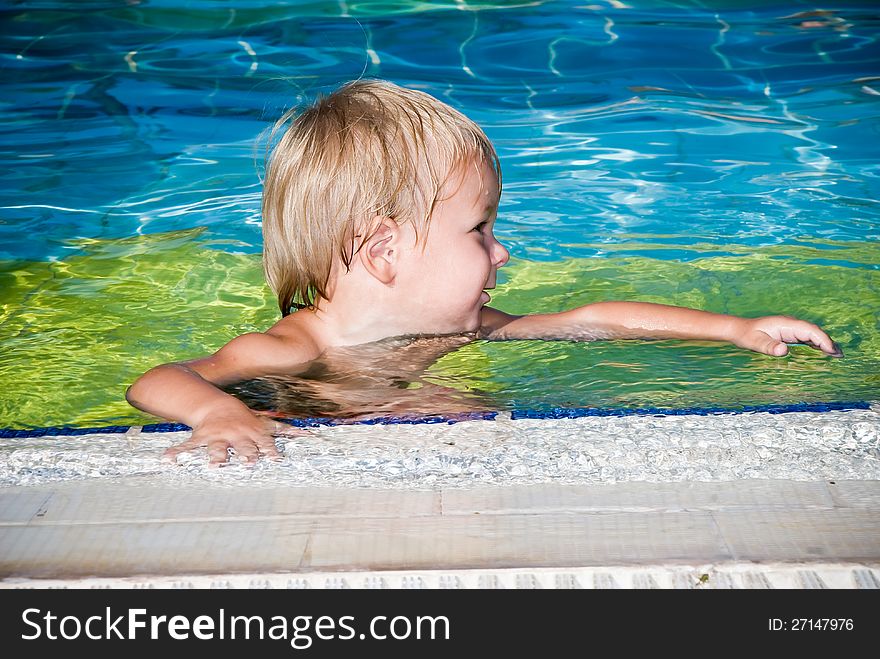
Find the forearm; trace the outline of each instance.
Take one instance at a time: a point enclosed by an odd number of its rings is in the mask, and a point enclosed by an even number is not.
[[[730,341],[741,317],[661,304],[639,302],[609,301],[587,305],[577,310],[578,322],[597,338],[608,339],[682,339]]]
[[[249,408],[238,399],[222,391],[188,367],[176,364],[166,364],[152,369],[139,378],[126,392],[126,399],[132,406],[153,415],[180,422],[193,427],[199,424],[207,414],[217,410],[231,411],[236,410],[247,412]]]

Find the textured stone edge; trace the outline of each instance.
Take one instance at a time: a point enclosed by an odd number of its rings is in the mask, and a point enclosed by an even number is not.
[[[0,589],[483,589],[824,589],[880,589],[880,563],[754,563],[734,562],[711,564],[537,568],[447,570],[356,571],[218,574],[162,576],[143,575],[120,578],[33,579],[9,578],[0,581]]]
[[[861,400],[857,401],[837,401],[806,403],[750,405],[742,409],[717,407],[659,408],[554,408],[550,410],[539,410],[527,409],[508,411],[491,411],[454,414],[419,415],[415,417],[382,417],[358,422],[354,425],[424,425],[449,424],[465,421],[481,420],[504,421],[530,419],[556,419],[594,417],[645,416],[705,416],[722,414],[783,413],[808,413],[841,412],[862,409],[880,411],[880,401]],[[0,438],[15,439],[120,434],[131,437],[143,433],[157,433],[191,431],[190,427],[183,424],[171,422],[158,422],[144,425],[91,427],[55,426],[31,428],[0,428]],[[293,426],[302,427],[348,425],[326,416],[301,419],[278,419]]]

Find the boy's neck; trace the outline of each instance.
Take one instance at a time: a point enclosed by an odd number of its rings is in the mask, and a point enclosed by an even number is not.
[[[295,312],[294,316],[305,323],[317,344],[323,349],[369,343],[390,337],[406,334],[406,329],[395,322],[394,313],[387,309],[375,292],[368,294],[360,294],[345,287],[336,287],[332,301],[318,297],[314,307]],[[370,300],[371,304],[364,304],[364,300]]]

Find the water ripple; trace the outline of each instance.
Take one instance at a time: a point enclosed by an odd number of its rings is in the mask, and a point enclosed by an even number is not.
[[[284,5],[215,0],[180,9],[175,3],[37,2],[1,8],[0,205],[0,276],[10,292],[2,312],[10,329],[0,344],[9,354],[64,368],[51,346],[111,345],[122,330],[108,319],[87,331],[73,312],[85,309],[103,318],[99,297],[113,289],[119,314],[158,314],[153,346],[187,345],[195,352],[217,347],[229,330],[191,330],[190,312],[201,304],[247,314],[254,330],[271,321],[272,300],[264,300],[255,259],[261,248],[259,201],[261,153],[254,143],[285,108],[360,75],[384,77],[428,91],[482,124],[500,152],[505,182],[497,233],[512,252],[511,265],[500,273],[500,281],[525,286],[522,300],[511,291],[508,303],[531,312],[596,299],[583,291],[626,297],[645,294],[657,301],[739,309],[742,314],[781,312],[811,314],[819,290],[839,295],[831,318],[857,342],[880,313],[876,279],[880,233],[880,171],[874,147],[880,130],[880,18],[873,3],[852,0],[832,9],[788,8],[775,4],[719,2],[706,9],[662,1],[305,3]],[[693,376],[673,366],[649,392],[617,378],[644,365],[616,354],[608,363],[592,365],[587,381],[616,401],[686,398]],[[252,258],[238,270],[255,276],[244,293],[231,279],[214,280],[223,257]],[[766,281],[803,298],[759,292],[750,271],[729,261],[752,258]],[[829,386],[876,392],[877,382],[835,374]],[[567,366],[557,346],[539,345],[522,354]],[[518,401],[533,394],[502,367],[500,379]],[[725,396],[759,397],[756,384],[745,385],[723,381]],[[653,347],[642,358],[669,364],[679,352]],[[90,402],[99,418],[119,396],[107,382],[104,402]],[[141,278],[169,298],[149,297],[125,278]],[[782,379],[770,397],[797,396]],[[561,390],[582,391],[559,373]],[[736,378],[754,379],[752,370],[732,368]],[[146,245],[168,258],[146,259]],[[706,264],[701,279],[685,268]],[[84,366],[98,367],[86,354],[76,354]],[[44,413],[15,399],[35,418]],[[178,248],[179,242],[194,241],[193,252]],[[52,304],[68,310],[55,317]],[[570,263],[583,270],[568,276]]]

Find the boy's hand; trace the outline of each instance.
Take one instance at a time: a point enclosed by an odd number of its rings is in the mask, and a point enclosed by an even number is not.
[[[730,341],[737,346],[772,356],[785,356],[789,350],[786,343],[801,343],[820,350],[833,357],[844,357],[842,349],[823,331],[817,325],[785,315],[754,318],[739,318],[733,327]]]
[[[234,460],[245,463],[254,464],[261,456],[275,460],[281,460],[280,456],[275,445],[274,436],[282,435],[293,436],[309,434],[307,430],[299,429],[272,419],[267,416],[250,411],[233,410],[208,415],[199,423],[194,426],[192,435],[189,439],[166,450],[162,459],[174,463],[180,453],[206,446],[209,458],[209,466],[219,466],[227,463],[229,447],[235,451]]]

